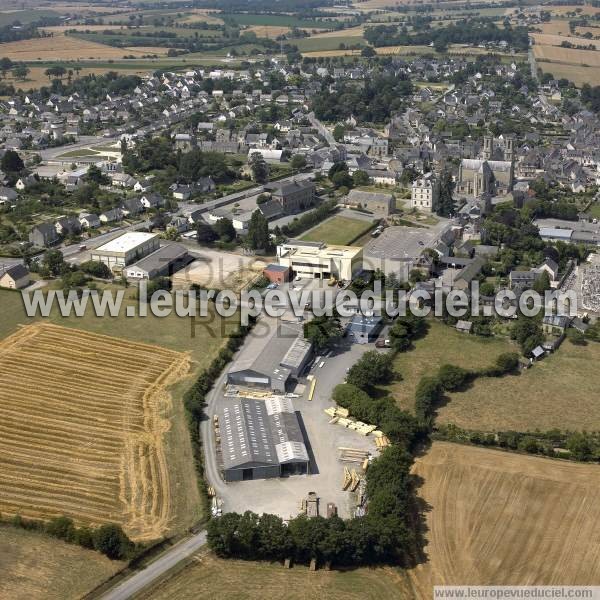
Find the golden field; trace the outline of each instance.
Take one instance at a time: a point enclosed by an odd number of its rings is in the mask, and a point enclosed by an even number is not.
[[[122,59],[125,54],[140,57],[147,53],[136,49],[132,50],[112,47],[107,45],[58,34],[49,37],[18,41],[0,44],[0,56],[9,58],[14,61],[85,60]],[[168,49],[162,48],[165,53]]]
[[[48,324],[35,324],[20,329],[0,343],[0,370],[3,374],[0,391],[0,513],[40,519],[66,515],[81,525],[97,525],[110,522],[120,523],[133,540],[149,540],[159,538],[167,531],[174,517],[174,505],[164,437],[171,428],[172,403],[167,388],[187,375],[189,368],[188,355],[161,348]]]
[[[414,473],[425,481],[418,492],[430,508],[427,514],[427,562],[410,571],[417,598],[432,598],[432,585],[595,585],[600,579],[600,551],[597,541],[600,536],[600,506],[597,501],[597,490],[600,485],[600,466],[574,463],[507,453],[488,449],[435,442],[427,453],[415,462]]]
[[[570,64],[582,66],[586,65],[596,67],[600,67],[600,52],[596,51],[570,49],[553,46],[535,45],[533,49],[535,57],[538,61],[543,61]]]
[[[112,561],[99,553],[49,537],[44,534],[3,526],[0,531],[0,598],[9,600],[77,600],[115,574],[125,566],[122,561]]]

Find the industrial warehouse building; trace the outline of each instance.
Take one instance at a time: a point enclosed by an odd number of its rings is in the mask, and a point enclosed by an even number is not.
[[[91,260],[104,263],[112,270],[118,272],[122,272],[124,267],[138,261],[159,249],[160,243],[158,234],[139,232],[128,232],[103,245],[91,252]]]
[[[282,397],[273,397],[263,400],[244,398],[226,398],[220,403],[218,417],[218,432],[224,481],[231,482],[271,478],[300,474],[307,474],[309,470],[309,457],[299,420],[290,399]]]
[[[290,268],[294,277],[316,278],[327,279],[334,278],[341,280],[350,281],[353,277],[362,267],[362,247],[328,245],[321,242],[310,242],[293,239],[277,247],[277,253],[280,265]]]
[[[164,245],[154,252],[143,258],[139,261],[125,268],[124,273],[125,277],[129,279],[152,279],[156,277],[170,275],[188,264],[192,259],[189,255],[187,250],[183,245],[176,243],[170,243]]]
[[[227,383],[231,385],[268,390],[279,393],[285,392],[289,381],[298,377],[305,367],[311,356],[312,344],[303,337],[301,328],[291,324],[272,326],[268,335],[263,335],[255,330],[250,335],[240,356],[234,361],[227,374]]]

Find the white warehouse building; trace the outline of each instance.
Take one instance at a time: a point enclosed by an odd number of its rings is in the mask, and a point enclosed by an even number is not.
[[[160,242],[158,234],[139,232],[128,232],[115,239],[110,241],[91,252],[91,260],[104,263],[112,270],[119,272],[125,267],[141,259],[158,250],[160,246]]]

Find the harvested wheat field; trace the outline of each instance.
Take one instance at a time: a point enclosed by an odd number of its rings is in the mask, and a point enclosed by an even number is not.
[[[555,46],[539,45],[533,47],[535,58],[540,61],[563,63],[576,65],[597,67],[600,66],[600,51],[569,49]]]
[[[24,40],[0,44],[0,56],[9,58],[14,61],[59,60],[90,60],[113,59],[122,59],[125,54],[140,56],[146,53],[136,50],[126,50],[77,38],[72,36],[58,35],[48,37]]]
[[[260,600],[271,599],[302,600],[386,600],[410,598],[410,582],[402,570],[391,567],[363,568],[341,571],[320,569],[316,573],[301,565],[294,565],[292,569],[284,569],[280,563],[273,563],[218,559],[214,555],[203,552],[195,557],[187,566],[140,593],[138,600],[213,600],[225,597],[237,600]],[[225,584],[228,590],[224,594]]]
[[[429,560],[410,572],[417,598],[432,598],[432,585],[595,585],[600,579],[600,505],[597,501],[597,491],[600,485],[600,466],[573,463],[435,441],[429,452],[415,463],[414,472],[425,480],[419,492],[431,509],[427,514],[426,551]]]
[[[253,33],[260,38],[269,38],[274,39],[282,35],[287,35],[291,30],[291,28],[286,26],[257,25],[256,25],[253,25],[244,30],[244,32]]]
[[[567,35],[543,34],[534,33],[530,35],[535,41],[536,45],[547,46],[560,46],[564,41],[574,45],[589,46],[594,46],[597,51],[600,47],[600,42],[584,38]],[[585,50],[585,52],[590,52],[590,50]]]
[[[171,425],[171,398],[166,388],[185,376],[190,368],[188,355],[161,348],[48,324],[36,324],[23,328],[0,343],[0,371],[2,375],[0,398],[0,514],[43,519],[64,515],[72,517],[78,524],[95,525],[110,522],[119,523],[135,541],[156,539],[165,533],[175,515],[164,438]]]
[[[0,598],[8,600],[77,600],[111,577],[126,565],[121,561],[112,561],[98,552],[67,543],[40,533],[15,528],[3,525],[0,532]]]

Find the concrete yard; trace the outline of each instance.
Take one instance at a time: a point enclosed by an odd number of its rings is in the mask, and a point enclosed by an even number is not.
[[[325,515],[328,502],[333,502],[337,506],[339,516],[346,518],[353,515],[352,493],[342,490],[344,464],[361,472],[360,465],[339,461],[339,447],[347,447],[367,450],[377,456],[373,436],[365,437],[338,424],[329,424],[330,417],[324,413],[324,409],[332,405],[331,396],[333,388],[344,380],[348,368],[358,360],[363,353],[373,348],[372,345],[351,345],[345,341],[327,357],[317,360],[310,372],[317,380],[313,400],[308,400],[310,383],[301,379],[298,390],[303,396],[293,399],[295,409],[300,415],[300,423],[304,430],[309,457],[311,475],[298,475],[282,478],[246,481],[225,484],[217,473],[214,457],[215,440],[213,431],[208,427],[203,428],[203,435],[210,434],[210,448],[207,452],[207,473],[210,485],[214,487],[218,496],[223,502],[223,512],[250,510],[259,514],[264,512],[277,514],[286,519],[299,514],[301,501],[313,490],[319,498],[319,514]],[[224,391],[222,378],[209,401],[208,413],[210,422]]]
[[[258,277],[269,261],[259,257],[237,254],[196,246],[193,251],[195,260],[185,268],[173,275],[173,284],[175,288],[188,289],[193,283],[209,289],[230,289],[234,291],[239,291],[246,285]]]

